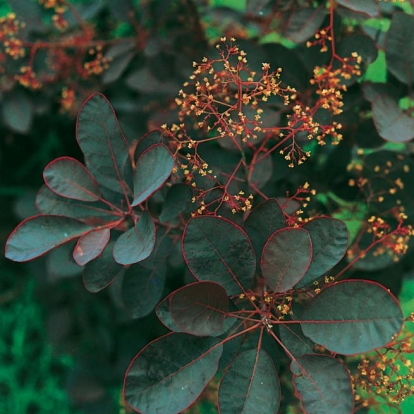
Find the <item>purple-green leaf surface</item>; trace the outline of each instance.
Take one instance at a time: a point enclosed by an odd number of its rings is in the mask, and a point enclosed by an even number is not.
[[[295,388],[296,394],[299,398],[304,412],[308,414],[352,414],[354,411],[354,402],[351,378],[348,371],[342,362],[330,356],[324,355],[305,355],[291,362],[291,370],[293,374],[293,383]]]
[[[155,340],[145,347],[133,360],[126,373],[124,387],[124,393],[127,404],[138,412],[143,413],[177,414],[181,412],[194,402],[215,374],[217,370],[223,347],[216,338],[208,337],[203,338],[181,333],[171,333]]]
[[[414,16],[404,13],[394,13],[391,21],[391,25],[387,33],[386,40],[385,54],[386,54],[387,69],[400,81],[411,86],[414,81],[414,56],[413,52],[414,48]]]
[[[392,337],[400,331],[404,319],[402,311],[395,297],[382,286],[375,282],[363,280],[347,280],[332,285],[324,289],[316,296],[312,300],[301,316],[301,325],[304,334],[316,343],[321,345],[333,352],[345,355],[364,353],[383,346],[392,340]]]
[[[52,191],[45,185],[44,185],[39,191],[36,197],[36,206],[40,213],[50,215],[58,215],[72,218],[80,220],[96,226],[113,221],[118,221],[120,217],[119,214],[109,210],[107,205],[100,201],[92,202],[87,202],[65,198],[58,195]]]
[[[82,276],[83,282],[85,287],[89,292],[96,293],[107,287],[121,271],[124,268],[113,259],[113,250],[114,244],[112,242],[108,244],[100,255],[92,261],[88,262],[84,268]]]
[[[258,268],[263,248],[271,235],[277,230],[286,227],[286,220],[284,214],[280,205],[276,199],[271,198],[256,206],[251,212],[245,222],[244,228],[251,240],[256,253]]]
[[[163,144],[155,144],[144,151],[137,161],[136,169],[134,173],[134,198],[131,206],[135,206],[143,202],[147,199],[157,190],[161,187],[171,174],[175,164],[174,158],[168,148]]]
[[[171,294],[170,299],[170,307],[171,315],[176,325],[184,332],[199,336],[206,336],[213,335],[221,331],[225,320],[229,310],[229,302],[226,291],[221,285],[211,282],[197,282],[185,286]]]
[[[83,266],[100,255],[108,243],[110,238],[110,229],[106,228],[94,230],[81,236],[78,241],[73,252],[73,257],[75,261],[78,265]]]
[[[263,249],[261,260],[261,266],[262,274],[268,286],[275,292],[285,292],[297,284],[303,277],[307,271],[311,262],[312,252],[312,243],[308,232],[301,228],[285,228],[276,231],[271,235]]]
[[[414,138],[414,117],[404,112],[399,106],[397,101],[393,98],[387,95],[379,95],[372,103],[372,114],[375,126],[380,136],[387,141],[396,142],[405,142]]]
[[[348,245],[348,232],[346,224],[340,220],[328,217],[317,217],[304,225],[303,228],[308,231],[311,239],[312,247],[312,261],[305,275],[296,286],[299,287],[305,286],[315,280],[333,267],[342,259],[346,252]]]
[[[100,199],[101,195],[97,183],[86,167],[76,160],[68,157],[61,157],[49,163],[45,168],[43,174],[44,180],[46,184],[52,191],[61,196],[72,199],[84,201],[96,201]]]
[[[76,131],[78,143],[85,157],[86,166],[90,166],[98,183],[126,196],[132,183],[132,165],[129,154],[129,145],[122,133],[114,110],[105,96],[99,93],[95,93],[89,97],[83,105],[78,114]]]
[[[364,14],[370,17],[379,17],[379,3],[375,0],[337,0],[337,3],[342,6],[355,12]]]
[[[153,250],[156,238],[156,232],[155,225],[149,213],[145,211],[140,218],[135,226],[131,228],[119,237],[115,244],[113,254],[116,262],[123,265],[127,265],[137,263],[149,257]]]
[[[49,215],[38,215],[29,218],[20,223],[8,238],[6,244],[5,257],[18,262],[24,262],[36,258],[61,245],[75,238],[80,237],[94,228],[78,220],[66,217]]]
[[[283,344],[294,357],[298,357],[307,354],[314,353],[314,343],[308,338],[304,335],[301,327],[299,322],[296,324],[291,324],[293,323],[279,325],[279,330],[280,338]]]
[[[184,230],[183,239],[183,256],[192,274],[200,281],[211,281],[221,284],[226,290],[228,295],[237,294],[250,287],[255,273],[256,261],[253,247],[247,234],[237,225],[229,220],[223,218],[210,216],[201,216],[189,220]]]
[[[152,269],[148,269],[138,264],[131,265],[124,274],[122,285],[122,296],[123,302],[130,315],[134,318],[141,318],[149,314],[156,306],[160,300],[163,292],[167,270],[166,264],[161,262],[158,266]]]
[[[236,357],[223,377],[220,384],[218,395],[218,401],[220,410],[220,414],[233,414],[237,413],[254,414],[277,414],[280,403],[280,385],[278,376],[273,362],[268,353],[263,350],[253,349],[241,353]]]

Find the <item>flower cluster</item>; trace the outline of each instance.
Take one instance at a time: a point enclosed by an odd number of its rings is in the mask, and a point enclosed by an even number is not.
[[[408,355],[414,352],[413,348],[412,335],[405,330],[395,339],[388,346],[368,355],[363,355],[357,367],[358,371],[353,375],[356,394],[356,401],[363,407],[373,407],[385,404],[392,406],[399,404],[408,397],[414,395],[414,369]]]
[[[19,30],[25,25],[17,20],[14,13],[10,13],[3,17],[0,18],[0,42],[3,46],[3,51],[5,52],[0,51],[0,57],[5,58],[1,56],[4,54],[4,53],[14,59],[22,58],[25,54],[25,50],[22,41],[18,38]]]

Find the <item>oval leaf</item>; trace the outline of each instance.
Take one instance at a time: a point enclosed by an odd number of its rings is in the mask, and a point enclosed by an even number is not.
[[[9,237],[6,243],[5,257],[18,262],[22,262],[30,260],[40,256],[46,253],[52,249],[65,243],[75,238],[79,237],[93,229],[92,227],[80,221],[67,217],[48,215],[38,215],[28,218],[19,224]]]
[[[350,374],[341,361],[326,355],[306,355],[299,358],[291,363],[291,370],[293,374],[293,380],[297,396],[300,398],[304,412],[308,414],[352,414],[354,411],[354,401]]]
[[[46,166],[43,173],[43,177],[46,184],[52,191],[61,196],[72,199],[84,201],[97,201],[102,197],[96,182],[86,167],[76,160],[68,157],[63,157],[54,160]]]
[[[252,414],[268,414],[277,413],[280,403],[280,385],[278,375],[271,357],[263,350],[252,349],[244,352],[237,356],[225,374],[221,381],[218,394],[218,401],[221,414],[247,413]]]
[[[169,189],[167,193],[166,198],[163,204],[161,213],[159,217],[160,222],[163,223],[175,218],[180,214],[186,210],[189,205],[191,205],[191,199],[193,194],[189,186],[182,184],[175,184]]]
[[[249,288],[255,273],[256,262],[253,247],[246,233],[234,223],[224,218],[209,216],[201,216],[189,220],[184,230],[183,239],[183,255],[189,269],[198,280],[212,281],[221,284],[226,290],[228,295],[233,295]]]
[[[95,203],[74,200],[62,197],[54,193],[45,184],[39,191],[36,197],[36,207],[42,214],[57,215],[68,217],[99,225],[113,221],[119,221],[119,215],[109,210],[107,205],[100,201],[94,202]]]
[[[374,282],[359,280],[351,280],[337,283],[326,288],[312,300],[300,318],[303,332],[308,337],[318,344],[322,345],[333,352],[345,355],[364,353],[387,344],[401,328],[404,319],[400,306],[394,297],[382,286]]]
[[[124,267],[115,262],[113,255],[113,249],[114,243],[109,243],[100,256],[88,263],[85,267],[82,275],[84,286],[89,292],[96,293],[100,291],[109,285]]]
[[[385,140],[393,142],[405,142],[414,138],[414,117],[402,111],[395,99],[387,95],[379,95],[372,103],[372,114],[375,125],[379,135]]]
[[[75,261],[78,265],[83,266],[100,255],[108,243],[110,238],[110,229],[106,228],[94,230],[82,236],[78,241],[73,252],[73,257]]]
[[[99,93],[95,93],[87,99],[80,110],[78,115],[76,129],[77,141],[85,157],[85,162],[87,166],[91,166],[92,170],[96,173],[95,177],[100,184],[111,189],[111,190],[125,195],[132,183],[132,166],[129,155],[129,146],[127,141],[123,135],[113,108],[105,96]]]
[[[141,318],[149,314],[154,309],[161,298],[164,287],[166,275],[166,265],[160,262],[160,265],[153,269],[148,269],[138,264],[132,265],[125,273],[123,277],[122,292],[122,296],[124,304],[130,314],[134,318]]]
[[[124,393],[126,401],[134,410],[144,413],[178,414],[194,402],[217,371],[218,365],[222,352],[222,346],[217,339],[210,337],[202,338],[180,333],[170,333],[150,343],[134,358],[126,373],[124,385]]]
[[[314,347],[314,343],[308,338],[303,334],[302,329],[299,323],[297,324],[283,324],[279,325],[280,338],[283,344],[294,357],[298,357],[306,354],[310,354],[315,352]]]
[[[170,307],[171,315],[175,323],[182,331],[199,336],[206,336],[213,335],[222,330],[224,321],[229,311],[229,303],[226,291],[223,287],[216,283],[210,282],[197,282],[186,286],[172,293],[170,297]]]
[[[263,248],[271,235],[277,230],[286,227],[286,222],[284,214],[279,202],[275,199],[268,199],[254,208],[246,220],[244,228],[251,240],[255,250],[257,259],[261,257]],[[259,268],[260,263],[257,264]]]
[[[156,233],[155,226],[149,213],[145,211],[136,225],[120,236],[116,242],[113,253],[116,262],[123,265],[127,265],[137,263],[149,257],[155,245]]]
[[[411,85],[414,81],[414,57],[412,51],[414,48],[414,16],[404,13],[395,13],[391,21],[391,25],[387,33],[385,52],[386,52],[387,69],[400,81],[406,84]]]
[[[144,151],[137,161],[136,169],[134,175],[134,198],[132,206],[136,206],[144,201],[152,195],[157,190],[161,187],[163,183],[167,180],[171,173],[175,164],[174,158],[168,148],[163,144],[155,144]]]
[[[263,249],[261,261],[261,268],[264,279],[271,289],[276,292],[285,292],[293,287],[300,281],[307,271],[311,262],[312,248],[311,240],[309,234],[306,230],[299,228],[285,228],[274,232],[269,239]]]
[[[346,224],[340,220],[327,217],[319,217],[310,221],[303,226],[309,233],[312,245],[312,260],[308,270],[303,278],[297,285],[297,287],[305,286],[319,277],[329,270],[341,260],[345,254],[348,246],[348,232]]]

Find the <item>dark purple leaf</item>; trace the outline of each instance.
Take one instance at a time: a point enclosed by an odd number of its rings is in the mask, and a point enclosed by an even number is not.
[[[303,277],[309,268],[312,256],[312,246],[309,234],[306,230],[299,228],[285,228],[276,231],[271,235],[263,249],[261,260],[261,268],[264,279],[271,289],[276,292],[285,292],[297,284]]]
[[[387,68],[397,79],[406,84],[412,85],[414,81],[414,55],[412,51],[414,50],[414,16],[404,13],[395,13],[391,21],[391,25],[387,33],[385,50],[386,56]]]
[[[62,197],[51,191],[47,186],[43,186],[39,191],[36,198],[36,206],[40,213],[51,215],[59,215],[76,219],[86,222],[89,224],[98,226],[105,223],[119,220],[119,215],[115,215],[111,210],[108,210],[108,206],[102,202],[98,201],[93,203],[73,200]]]
[[[300,318],[303,332],[309,338],[333,352],[346,355],[363,353],[386,345],[401,328],[404,318],[400,307],[395,297],[382,286],[374,282],[359,280],[341,281],[324,289],[312,300]]]
[[[54,282],[66,278],[70,278],[79,276],[82,272],[82,267],[78,265],[74,262],[72,253],[75,246],[75,240],[53,249],[48,254],[46,258],[46,267],[48,275],[48,280]]]
[[[159,219],[161,223],[167,222],[177,217],[187,209],[191,205],[191,201],[193,194],[190,187],[187,185],[179,183],[181,184],[176,184],[169,188],[167,193],[166,198],[163,204],[161,213]]]
[[[280,338],[283,344],[294,357],[299,357],[306,354],[314,353],[314,343],[308,338],[303,334],[302,329],[299,323],[295,324],[288,323],[290,324],[283,324],[279,325]]]
[[[254,164],[249,175],[248,179],[250,184],[254,186],[259,189],[263,188],[272,176],[273,170],[273,166],[272,159],[269,155],[262,160]]]
[[[145,211],[140,218],[137,224],[119,237],[115,244],[113,255],[116,262],[123,265],[127,265],[140,262],[150,256],[155,244],[156,236],[156,231],[154,223],[149,213]]]
[[[100,255],[108,243],[110,238],[110,229],[106,228],[93,230],[80,237],[77,243],[73,252],[73,257],[75,261],[78,265],[83,266]]]
[[[164,289],[167,268],[165,263],[159,263],[159,265],[153,269],[148,269],[138,264],[132,265],[126,272],[123,277],[122,296],[124,304],[130,315],[134,318],[141,318],[149,314],[156,306],[160,300]]]
[[[84,103],[78,115],[77,124],[77,139],[80,147],[85,156],[85,162],[88,168],[91,167],[91,170],[99,184],[112,190],[122,194],[126,197],[130,192],[129,188],[132,183],[132,166],[129,154],[129,148],[128,143],[123,135],[113,108],[107,99],[101,94],[95,93]]]
[[[162,143],[165,144],[167,143],[167,139],[163,135],[163,131],[155,129],[142,136],[139,140],[134,153],[134,159],[136,163],[138,159],[143,153],[145,151],[153,145]]]
[[[125,70],[136,54],[136,47],[135,42],[123,42],[114,45],[109,48],[105,54],[105,58],[110,59],[109,67],[103,74],[102,80],[104,84],[108,84],[118,80]]]
[[[296,9],[290,14],[285,31],[285,36],[294,43],[301,43],[312,37],[317,32],[325,17],[326,13],[325,5],[317,8],[308,8],[304,7]]]
[[[182,332],[181,330],[176,324],[171,315],[169,301],[170,303],[170,295],[169,295],[160,302],[159,303],[156,308],[156,314],[158,318],[165,327],[174,332]]]
[[[53,192],[63,197],[83,201],[97,201],[102,197],[97,184],[93,177],[84,165],[72,158],[66,157],[61,157],[49,163],[45,168],[43,173],[43,177],[46,184]]]
[[[374,0],[337,0],[337,3],[348,9],[352,10],[352,11],[364,14],[372,18],[379,16],[379,8],[378,1]]]
[[[92,227],[80,221],[70,218],[60,216],[44,215],[39,215],[28,218],[19,224],[9,237],[6,243],[6,249],[5,256],[12,260],[20,262],[31,260],[44,254],[56,247],[61,245],[75,238],[79,237],[93,229]]]
[[[2,115],[3,123],[15,132],[23,134],[29,132],[33,120],[34,108],[32,101],[29,98],[26,92],[20,89],[13,90],[2,99]]]
[[[173,292],[170,297],[170,307],[171,315],[176,325],[184,332],[199,336],[206,336],[213,335],[222,330],[224,322],[229,311],[229,302],[226,291],[221,285],[211,282],[196,282]]]
[[[250,414],[274,414],[278,412],[280,401],[280,385],[278,376],[273,361],[267,352],[257,349],[253,349],[243,352],[237,356],[226,372],[221,381],[218,394],[218,401],[221,414],[249,413]]]
[[[147,199],[157,190],[161,187],[171,174],[175,164],[174,158],[168,148],[163,144],[155,144],[142,153],[142,154],[138,159],[136,169],[134,175],[134,199],[132,205],[133,207],[143,202]]]
[[[177,414],[184,410],[193,403],[216,373],[223,348],[217,339],[210,337],[197,337],[181,333],[171,333],[155,340],[145,347],[133,360],[126,373],[124,387],[124,393],[126,401],[130,407],[139,412],[148,413]]]
[[[261,203],[252,210],[245,223],[244,227],[251,240],[255,250],[257,259],[261,257],[264,245],[265,245],[271,235],[277,230],[286,227],[286,221],[282,210],[277,200],[273,199],[269,199]],[[257,264],[258,269],[260,264],[258,259]]]
[[[327,217],[317,217],[304,225],[303,228],[309,232],[312,244],[312,260],[308,270],[304,276],[296,286],[301,287],[305,286],[324,274],[339,262],[345,254],[348,246],[348,232],[346,224],[340,220]]]
[[[354,403],[352,383],[350,374],[342,362],[330,356],[324,355],[305,355],[292,362],[290,367],[293,374],[293,381],[297,396],[300,398],[303,410],[308,414],[350,414],[354,413]]]
[[[113,251],[114,243],[109,243],[105,248],[100,256],[86,264],[82,275],[84,286],[89,292],[96,293],[100,291],[109,285],[124,267],[115,262],[113,255]]]
[[[224,218],[209,216],[201,216],[188,220],[183,236],[183,255],[189,269],[198,280],[211,281],[218,283],[226,289],[228,295],[237,294],[250,287],[255,272],[256,262],[253,247],[246,233],[234,223]]]
[[[379,135],[385,140],[393,142],[405,142],[414,138],[414,117],[404,112],[398,105],[397,101],[386,95],[380,95],[372,103],[372,114],[375,125]]]

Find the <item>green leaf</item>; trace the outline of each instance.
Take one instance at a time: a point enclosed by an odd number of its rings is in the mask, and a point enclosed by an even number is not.
[[[18,133],[25,134],[29,132],[32,125],[34,114],[34,105],[26,91],[21,88],[12,90],[3,97],[1,110],[2,114],[2,122],[12,130]]]
[[[83,201],[96,201],[101,198],[101,194],[95,180],[86,167],[76,160],[68,157],[61,157],[53,161],[46,166],[43,173],[43,177],[46,184],[53,192],[63,197]]]
[[[379,17],[379,6],[377,0],[337,0],[337,3],[344,7],[349,9],[355,12],[364,14],[370,17]]]
[[[105,96],[99,93],[95,93],[86,100],[78,114],[77,123],[77,139],[80,147],[85,156],[85,162],[87,167],[91,166],[94,176],[98,183],[114,191],[122,194],[126,197],[130,191],[129,189],[132,183],[132,166],[129,155],[129,146],[127,141],[123,135],[113,108]]]
[[[285,292],[297,284],[303,277],[307,271],[311,262],[312,250],[311,240],[308,232],[301,228],[285,228],[276,231],[271,235],[263,249],[261,260],[261,268],[263,276],[268,286],[275,292]]]
[[[80,221],[70,218],[60,216],[46,215],[38,215],[28,218],[19,224],[9,237],[6,243],[5,257],[11,260],[19,262],[24,262],[36,258],[61,245],[75,238],[80,237],[94,228]]]
[[[189,186],[181,183],[173,185],[167,192],[166,198],[163,204],[161,213],[159,217],[160,222],[163,223],[167,222],[177,217],[186,210],[191,203],[191,199],[193,194]]]
[[[136,225],[121,235],[116,242],[114,248],[113,255],[116,262],[123,265],[127,265],[137,263],[149,257],[153,250],[156,239],[156,231],[155,226],[150,214],[145,210]]]
[[[167,268],[165,263],[159,263],[159,265],[153,269],[147,269],[139,264],[135,264],[129,267],[123,277],[122,292],[123,302],[128,311],[133,318],[141,318],[149,314],[156,306],[161,298],[164,288]]]
[[[113,251],[114,243],[109,243],[105,248],[100,256],[86,264],[82,276],[83,282],[85,287],[89,292],[96,293],[107,287],[115,278],[123,268],[120,264],[116,263],[113,257]]]
[[[249,288],[254,277],[256,262],[253,247],[246,233],[238,226],[229,220],[223,218],[210,216],[201,216],[189,220],[184,230],[183,239],[183,255],[189,269],[198,280],[212,281],[220,284],[225,288],[229,296],[239,293]]]
[[[267,352],[257,349],[253,349],[241,353],[235,359],[226,372],[221,381],[218,394],[218,401],[221,414],[249,413],[250,414],[268,414],[277,413],[280,403],[280,385],[278,376],[273,361]]]
[[[304,276],[297,285],[297,287],[303,287],[315,280],[333,267],[342,259],[346,252],[348,245],[348,235],[347,226],[342,221],[327,217],[319,217],[310,221],[303,226],[309,233],[312,244],[312,260],[308,270]]]
[[[147,199],[157,190],[161,187],[171,174],[175,164],[174,158],[168,148],[163,144],[155,144],[144,151],[137,161],[136,169],[134,175],[134,199],[132,205],[133,207],[143,202]]]
[[[285,217],[280,205],[276,199],[271,198],[261,203],[254,208],[246,220],[244,227],[251,240],[256,253],[257,258],[261,257],[263,248],[270,236],[277,230],[286,227],[286,222]],[[260,264],[258,260],[257,266],[259,269]]]
[[[372,114],[375,125],[379,135],[384,139],[391,142],[405,142],[414,138],[414,117],[402,111],[395,99],[387,95],[379,95],[372,103]]]
[[[78,241],[73,252],[73,257],[75,261],[79,266],[83,266],[100,255],[108,243],[110,238],[110,229],[106,228],[94,230],[81,236]]]
[[[295,8],[290,14],[286,23],[285,36],[290,40],[296,43],[302,43],[314,35],[318,30],[326,16],[326,11],[324,5],[317,8],[309,7]]]
[[[95,226],[119,220],[119,215],[115,215],[113,211],[109,210],[107,205],[100,201],[92,202],[94,203],[68,199],[58,195],[53,192],[45,185],[39,191],[36,197],[36,207],[42,214],[53,215],[58,215],[77,219],[94,225]]]
[[[304,335],[301,327],[299,323],[295,324],[283,324],[279,325],[280,338],[283,344],[294,357],[299,357],[305,354],[309,354],[314,353],[314,343],[308,338]]]
[[[222,330],[224,322],[229,312],[229,302],[226,291],[221,285],[211,282],[198,282],[184,286],[170,295],[170,307],[171,315],[176,325],[184,332],[199,336],[206,336],[213,335]]]
[[[290,367],[293,374],[293,381],[297,396],[300,398],[303,410],[308,414],[350,414],[354,413],[354,402],[352,384],[350,374],[342,362],[330,356],[324,355],[305,355],[292,362]]]
[[[414,49],[414,17],[404,13],[395,13],[391,21],[391,25],[386,38],[386,45],[385,49],[387,66],[388,70],[400,81],[411,86],[414,81],[414,56],[412,52]]]
[[[395,297],[382,286],[374,282],[359,280],[351,280],[339,282],[326,288],[313,299],[303,313],[300,319],[303,332],[309,338],[333,352],[345,355],[363,353],[386,345],[401,328],[403,321],[403,315],[400,307]]]
[[[202,338],[180,333],[171,333],[155,340],[145,347],[133,360],[126,373],[124,387],[124,393],[126,401],[133,409],[143,413],[177,414],[184,410],[193,403],[216,373],[223,348],[218,339],[210,337]]]

